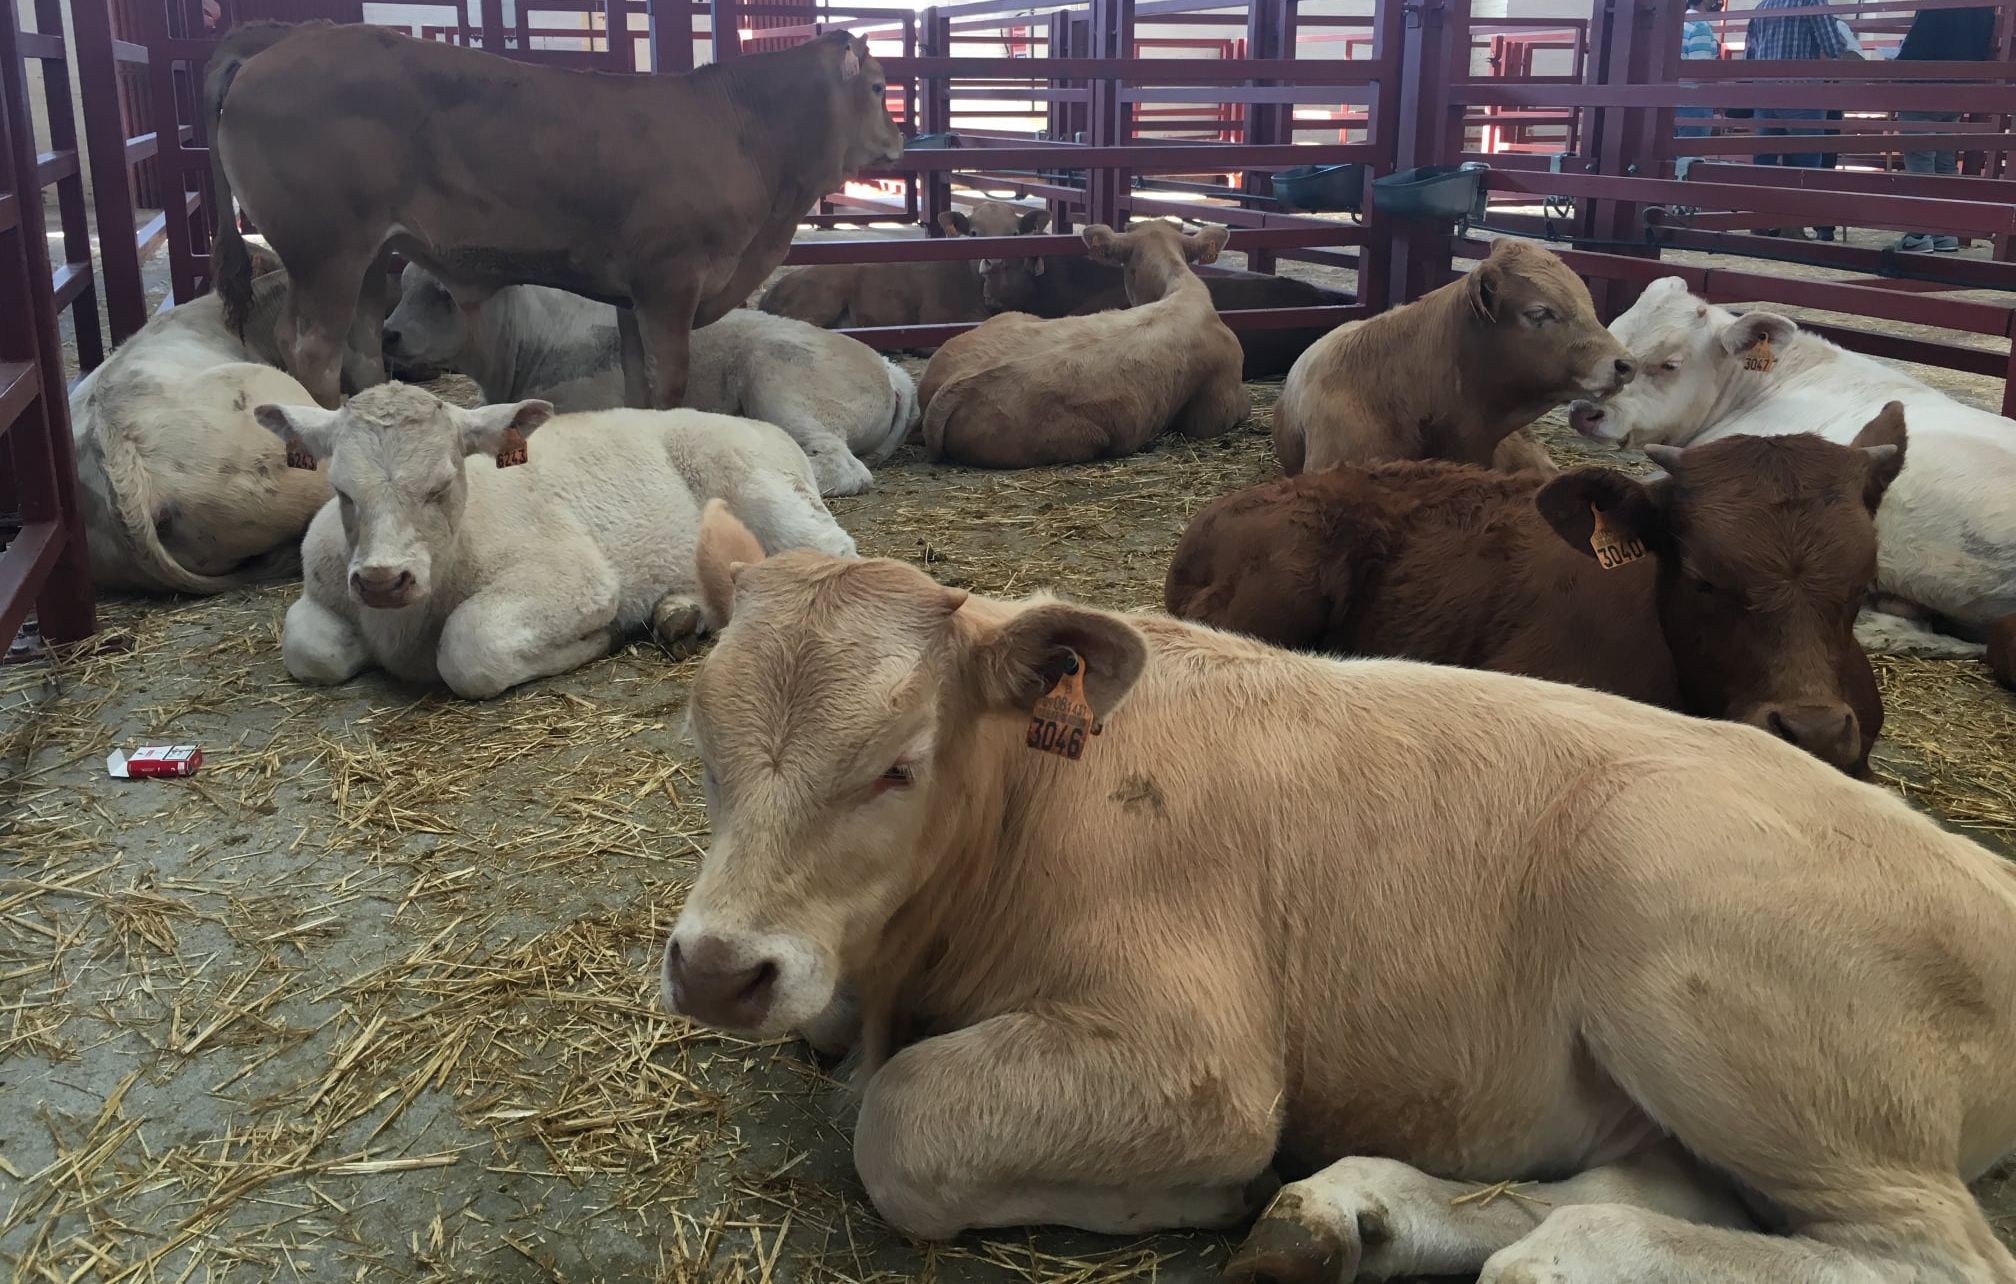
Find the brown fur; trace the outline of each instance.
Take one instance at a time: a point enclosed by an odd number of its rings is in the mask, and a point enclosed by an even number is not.
[[[1252,1215],[1252,1184],[1279,1157],[1301,1168],[1369,1154],[1453,1181],[1429,1201],[1367,1217],[1372,1231],[1407,1234],[1417,1217],[1450,1216],[1453,1193],[1520,1223],[1520,1235],[1548,1213],[1516,1198],[1477,1201],[1471,1185],[1579,1173],[1660,1152],[1669,1137],[1701,1161],[1677,1176],[1732,1203],[1727,1173],[1783,1218],[1787,1235],[1670,1222],[1671,1234],[1634,1242],[1641,1254],[1696,1250],[1723,1264],[1690,1275],[1684,1257],[1510,1280],[2016,1279],[2015,1263],[1963,1183],[2016,1144],[2016,880],[2003,861],[1890,796],[1766,737],[1608,696],[1479,671],[1295,655],[1180,622],[1034,600],[988,601],[943,589],[911,566],[789,553],[732,571],[732,615],[693,685],[692,726],[709,787],[712,844],[667,943],[666,991],[676,1004],[683,957],[749,971],[735,1029],[778,1038],[852,983],[863,996],[860,1116],[854,1162],[879,1213],[900,1230],[930,1239],[973,1227],[1059,1222],[1107,1232],[1232,1225]],[[1076,763],[1025,747],[1031,699],[1076,654],[1103,731]],[[1354,1276],[1355,1241],[1328,1266],[1277,1278],[1334,1280]],[[702,566],[746,557],[702,534]]]
[[[1156,221],[1119,235],[1101,224],[1082,232],[1093,253],[1124,266],[1132,309],[1046,321],[1020,313],[1002,314],[949,342],[933,357],[918,390],[929,457],[984,467],[1017,468],[1084,462],[1133,454],[1169,427],[1197,439],[1221,435],[1244,418],[1249,405],[1240,377],[1241,354],[1236,337],[1218,320],[1207,290],[1186,263],[1212,261],[1226,240],[1222,227],[1187,236],[1170,223]]]
[[[1887,447],[1880,458],[1812,436],[1734,437],[1685,451],[1668,479],[1641,484],[1607,470],[1586,467],[1555,478],[1537,472],[1501,473],[1436,461],[1345,468],[1274,481],[1219,499],[1199,512],[1182,539],[1167,575],[1164,598],[1170,613],[1281,645],[1351,655],[1381,655],[1491,669],[1581,685],[1694,714],[1752,722],[1859,776],[1882,724],[1882,706],[1869,663],[1853,634],[1853,618],[1873,579],[1876,551],[1873,511],[1904,458],[1902,409],[1894,403],[1857,438],[1857,446]],[[1599,567],[1589,545],[1592,503],[1613,531],[1642,539],[1650,555],[1614,570]]]
[[[802,212],[856,168],[900,156],[902,141],[882,102],[883,72],[857,37],[835,32],[782,52],[741,58],[683,75],[634,76],[541,67],[363,24],[246,30],[251,54],[236,46],[212,84],[210,101],[222,207],[235,193],[289,270],[295,293],[287,368],[326,406],[336,404],[340,373],[357,387],[382,380],[383,254],[396,250],[469,294],[527,282],[631,306],[624,323],[630,400],[676,407],[685,391],[688,334],[742,303],[782,260]],[[621,146],[583,147],[589,136],[621,139]]]
[[[2005,686],[2016,689],[2016,615],[2002,617],[1991,626],[1987,647],[1987,661],[1996,677]]]
[[[982,296],[981,278],[972,259],[915,263],[840,264],[805,267],[790,272],[765,291],[759,309],[826,328],[885,327],[977,322],[989,315]],[[1049,212],[990,200],[976,205],[970,213],[949,212],[940,220],[947,236],[999,237],[1030,234],[1048,225]]]
[[[1287,378],[1274,416],[1275,453],[1288,473],[1403,459],[1439,459],[1489,465],[1500,442],[1553,407],[1576,397],[1606,395],[1631,375],[1630,357],[1599,321],[1585,284],[1549,250],[1529,242],[1503,237],[1493,243],[1489,256],[1463,277],[1401,308],[1335,329],[1303,354]]]

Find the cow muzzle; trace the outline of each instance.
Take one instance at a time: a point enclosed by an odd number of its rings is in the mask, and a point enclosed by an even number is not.
[[[411,570],[397,567],[368,565],[352,569],[349,582],[351,593],[362,605],[376,609],[399,609],[411,605],[425,596],[425,589]]]
[[[1862,748],[1859,722],[1854,712],[1844,704],[1836,702],[1814,701],[1774,703],[1761,706],[1749,713],[1743,720],[1835,767],[1850,771],[1860,761]]]
[[[782,966],[777,958],[756,956],[721,938],[703,934],[685,942],[675,933],[667,942],[661,969],[661,996],[668,1009],[717,1028],[744,1031],[760,1030],[771,1012]]]
[[[1576,400],[1571,405],[1568,416],[1570,425],[1578,434],[1588,439],[1606,444],[1614,442],[1618,438],[1611,429],[1615,419],[1605,407],[1591,400]]]

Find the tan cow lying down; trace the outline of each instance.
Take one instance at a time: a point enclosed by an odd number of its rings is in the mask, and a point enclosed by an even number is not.
[[[798,268],[786,274],[764,293],[759,309],[826,328],[910,326],[982,321],[990,314],[983,297],[980,260],[949,260],[917,263],[833,264]],[[997,201],[985,201],[974,206],[969,214],[953,211],[941,216],[941,227],[950,236],[1003,237],[1038,233],[1049,225],[1050,212]]]
[[[287,468],[284,446],[256,422],[251,408],[263,402],[313,405],[306,389],[280,369],[274,326],[288,290],[286,274],[273,270],[259,276],[242,338],[225,321],[221,299],[210,293],[156,316],[74,387],[68,401],[94,581],[100,589],[210,594],[298,572],[300,537],[330,494],[323,473]]]
[[[624,304],[626,400],[636,406],[678,407],[685,395],[689,333],[744,302],[785,257],[800,214],[860,167],[901,158],[904,140],[887,113],[885,76],[860,37],[834,31],[787,50],[726,60],[683,75],[613,76],[535,65],[363,24],[234,27],[209,61],[205,89],[214,188],[226,213],[234,191],[289,270],[295,285],[285,364],[325,407],[337,405],[340,369],[360,389],[384,379],[379,338],[387,286],[382,257],[394,250],[470,293],[529,282]],[[241,316],[247,277],[235,218],[220,219],[214,273],[234,319]]]
[[[1537,463],[1530,446],[1498,454],[1501,443],[1549,410],[1576,397],[1609,395],[1636,373],[1630,354],[1600,323],[1585,284],[1556,255],[1535,243],[1503,237],[1493,242],[1489,255],[1465,276],[1389,313],[1339,327],[1307,350],[1289,372],[1276,407],[1273,434],[1277,457],[1288,474],[1350,464],[1433,458],[1483,465]]]
[[[1508,473],[1436,461],[1410,461],[1279,479],[1217,499],[1193,517],[1169,568],[1164,598],[1171,614],[1290,647],[1464,665],[1572,683],[1695,714],[1748,722],[1861,776],[1884,713],[1874,675],[1853,631],[1854,614],[1873,584],[1878,553],[1874,511],[1906,458],[1903,409],[1894,402],[1847,447],[1814,436],[1736,437],[1688,450],[1654,447],[1669,476],[1645,484],[1604,468]],[[1597,511],[1609,535],[1602,565],[1591,541]]]
[[[971,599],[898,562],[764,552],[718,507],[702,521],[698,576],[705,613],[725,630],[695,677],[689,713],[709,796],[713,843],[667,942],[662,986],[673,1009],[750,1037],[775,1038],[820,1021],[844,981],[862,995],[862,1097],[853,1156],[875,1208],[903,1232],[936,1240],[976,1227],[1055,1222],[1113,1233],[1240,1223],[1272,1161],[1318,1175],[1285,1188],[1229,1271],[1232,1280],[1325,1281],[1479,1272],[1490,1282],[2016,1281],[2016,1264],[1964,1188],[2016,1143],[2016,871],[1984,849],[1768,735],[1533,679],[1397,661],[1310,658],[1157,616],[1126,617],[1062,602]],[[1028,745],[1071,741],[1079,680],[1094,733],[1076,761]],[[1785,1231],[1762,1234],[1733,1183]],[[1032,707],[1055,686],[1056,706],[1032,736]],[[1478,1183],[1546,1182],[1483,1200]]]
[[[1227,241],[1222,226],[1187,235],[1172,223],[1153,221],[1121,234],[1096,223],[1081,233],[1094,256],[1123,267],[1131,308],[1089,316],[1045,320],[1007,312],[946,343],[931,360],[918,391],[929,458],[985,467],[1016,468],[1084,462],[1133,454],[1170,427],[1196,439],[1220,436],[1246,417],[1250,405],[1240,378],[1242,354],[1238,339],[1217,317],[1208,290],[1187,264],[1212,262]]]

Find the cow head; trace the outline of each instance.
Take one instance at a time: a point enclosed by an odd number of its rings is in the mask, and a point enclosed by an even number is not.
[[[1552,479],[1535,497],[1540,513],[1569,545],[1590,556],[1595,512],[1621,541],[1637,540],[1657,561],[1657,610],[1689,711],[1755,725],[1845,770],[1862,775],[1883,714],[1872,671],[1854,635],[1854,620],[1874,581],[1878,551],[1874,517],[1883,495],[1904,462],[1906,435],[1902,406],[1894,401],[1864,428],[1850,447],[1807,434],[1770,437],[1736,436],[1691,448],[1651,447],[1667,476],[1644,483],[1603,468],[1582,468]]]
[[[1133,306],[1162,298],[1175,278],[1189,275],[1189,263],[1214,263],[1229,239],[1226,227],[1208,225],[1195,234],[1186,234],[1174,223],[1159,219],[1145,222],[1121,234],[1101,223],[1086,227],[1081,234],[1094,260],[1123,268],[1126,295]]]
[[[349,550],[348,587],[353,599],[367,608],[392,610],[424,603],[430,595],[435,574],[452,555],[466,500],[465,458],[472,455],[498,456],[522,440],[554,413],[549,402],[527,401],[466,410],[447,404],[420,389],[394,382],[364,390],[335,411],[310,406],[260,405],[253,411],[259,423],[289,442],[291,451],[301,448],[329,462],[328,474]]]
[[[478,306],[459,302],[445,284],[417,263],[408,263],[402,272],[399,300],[382,328],[383,350],[387,361],[402,370],[458,370],[470,345]]]
[[[981,277],[984,302],[989,312],[1024,310],[1032,306],[1045,268],[1042,256],[977,260],[976,269]],[[948,234],[992,238],[1038,234],[1048,229],[1052,218],[1048,209],[1033,209],[1006,202],[988,201],[974,206],[970,215],[952,211],[941,216],[941,225]]]
[[[1552,406],[1575,398],[1610,395],[1630,382],[1637,370],[1630,352],[1601,324],[1585,283],[1552,252],[1531,242],[1509,237],[1495,240],[1488,255],[1453,286],[1462,292],[1463,313],[1469,320],[1464,368],[1485,383],[1489,403]]]
[[[1767,359],[1763,354],[1784,351],[1798,331],[1793,321],[1774,313],[1754,310],[1739,316],[1690,294],[1682,277],[1665,277],[1650,284],[1631,307],[1611,324],[1611,332],[1638,359],[1640,375],[1633,383],[1601,401],[1577,401],[1570,410],[1570,423],[1583,435],[1602,442],[1640,446],[1650,443],[1686,444],[1712,427],[1746,391],[1766,388],[1775,355]]]
[[[704,613],[721,635],[696,676],[689,705],[690,727],[703,764],[713,841],[665,948],[662,993],[668,1007],[713,1025],[767,1038],[802,1028],[827,1008],[840,981],[868,974],[899,910],[926,895],[934,880],[972,872],[939,868],[935,853],[984,847],[960,838],[1000,771],[993,728],[1012,738],[1017,753],[1034,700],[1054,683],[1073,654],[1084,657],[1087,699],[1099,717],[1111,715],[1140,673],[1147,651],[1139,632],[1118,617],[1062,603],[1008,604],[972,599],[897,561],[839,560],[800,550],[766,558],[754,537],[716,502],[703,518],[696,559]]]
[[[811,42],[817,48],[819,68],[826,78],[844,146],[841,171],[847,175],[872,166],[900,162],[904,149],[904,138],[887,110],[887,79],[879,61],[872,56],[865,40],[848,32],[831,32]]]

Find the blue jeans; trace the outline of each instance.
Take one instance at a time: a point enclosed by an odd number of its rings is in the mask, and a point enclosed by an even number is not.
[[[1713,116],[1713,109],[1701,107],[1678,107],[1674,109],[1675,119],[1706,118]],[[1681,126],[1676,129],[1676,137],[1705,137],[1711,135],[1711,128],[1704,126]]]
[[[1957,175],[1957,158],[1954,152],[1934,151],[1905,151],[1902,156],[1907,172],[1922,174]],[[1920,111],[1899,111],[1896,118],[1901,121],[1925,121],[1956,122],[1960,114],[1953,112]]]
[[[1831,168],[1824,153],[1795,153],[1791,154],[1763,154],[1756,157],[1757,164],[1805,168]],[[1815,109],[1788,108],[1782,109],[1761,108],[1756,111],[1756,118],[1795,121],[1824,121],[1825,113]],[[1794,130],[1760,127],[1756,132],[1761,136],[1782,136],[1795,133],[1802,134],[1830,133],[1834,132],[1805,128]]]

